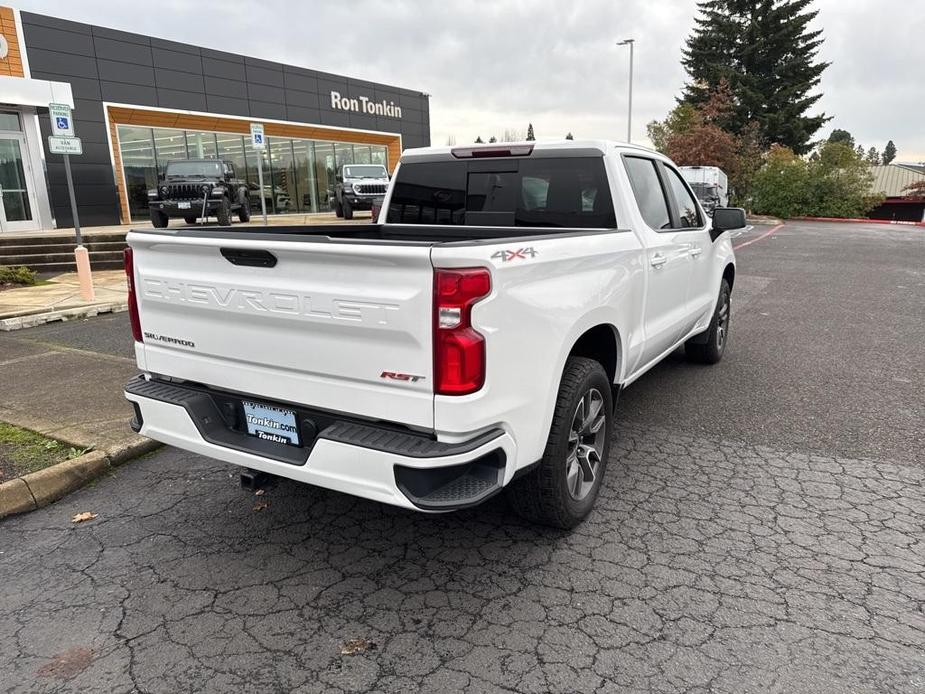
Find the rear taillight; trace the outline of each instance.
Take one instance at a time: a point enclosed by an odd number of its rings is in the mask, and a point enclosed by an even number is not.
[[[127,282],[128,295],[127,299],[129,315],[133,339],[137,342],[142,342],[143,340],[140,324],[134,281],[133,254],[132,248],[126,247],[123,254],[124,260],[124,266]]]
[[[491,292],[491,276],[487,268],[468,268],[464,269],[439,269],[434,272],[434,389],[437,395],[465,395],[479,390],[485,382],[485,346],[484,337],[471,327],[471,307]]]

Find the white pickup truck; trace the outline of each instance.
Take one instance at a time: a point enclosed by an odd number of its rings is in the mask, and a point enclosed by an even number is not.
[[[129,308],[140,375],[124,388],[135,409],[134,428],[145,436],[243,467],[411,509],[445,511],[476,505],[507,487],[513,507],[529,520],[571,528],[591,512],[607,465],[617,394],[681,344],[696,362],[717,363],[726,348],[735,265],[729,232],[745,225],[744,211],[725,207],[708,219],[673,164],[657,152],[607,141],[566,141],[409,150],[402,155],[377,224],[252,228],[235,230],[192,228],[145,229],[128,233]]]

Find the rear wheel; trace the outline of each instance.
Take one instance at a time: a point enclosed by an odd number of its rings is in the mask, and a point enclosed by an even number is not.
[[[731,305],[730,301],[731,291],[728,281],[723,278],[715,311],[707,331],[685,342],[685,353],[690,360],[707,364],[714,364],[720,361],[724,353],[728,339],[730,320]]]
[[[248,198],[244,198],[242,202],[238,211],[238,217],[240,222],[249,222],[251,217],[250,207],[250,203]]]
[[[166,214],[158,210],[151,210],[150,214],[152,223],[155,228],[164,228],[168,227],[169,219]]]
[[[344,219],[349,220],[353,220],[353,210],[352,206],[349,201],[345,199],[343,202],[343,215]]]
[[[219,226],[231,226],[232,222],[230,204],[227,198],[223,197],[220,202],[218,209],[216,214]]]
[[[603,367],[596,361],[581,357],[570,357],[566,364],[555,407],[553,420],[543,457],[536,469],[511,484],[507,491],[510,502],[517,513],[530,521],[565,529],[576,527],[590,513],[599,493],[609,454],[613,417],[611,386]]]
[[[198,219],[196,215],[188,215],[184,217],[184,221],[189,225],[192,225],[196,223],[197,219]]]

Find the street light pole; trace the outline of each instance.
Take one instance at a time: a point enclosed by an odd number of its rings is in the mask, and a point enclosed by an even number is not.
[[[636,40],[631,38],[620,41],[617,46],[628,45],[630,49],[629,68],[628,108],[627,142],[632,142],[632,106],[633,84],[634,41]]]

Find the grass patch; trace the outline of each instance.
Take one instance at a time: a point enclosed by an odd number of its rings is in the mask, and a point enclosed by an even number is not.
[[[4,482],[84,454],[88,449],[75,448],[58,441],[29,430],[0,422],[0,482]]]

